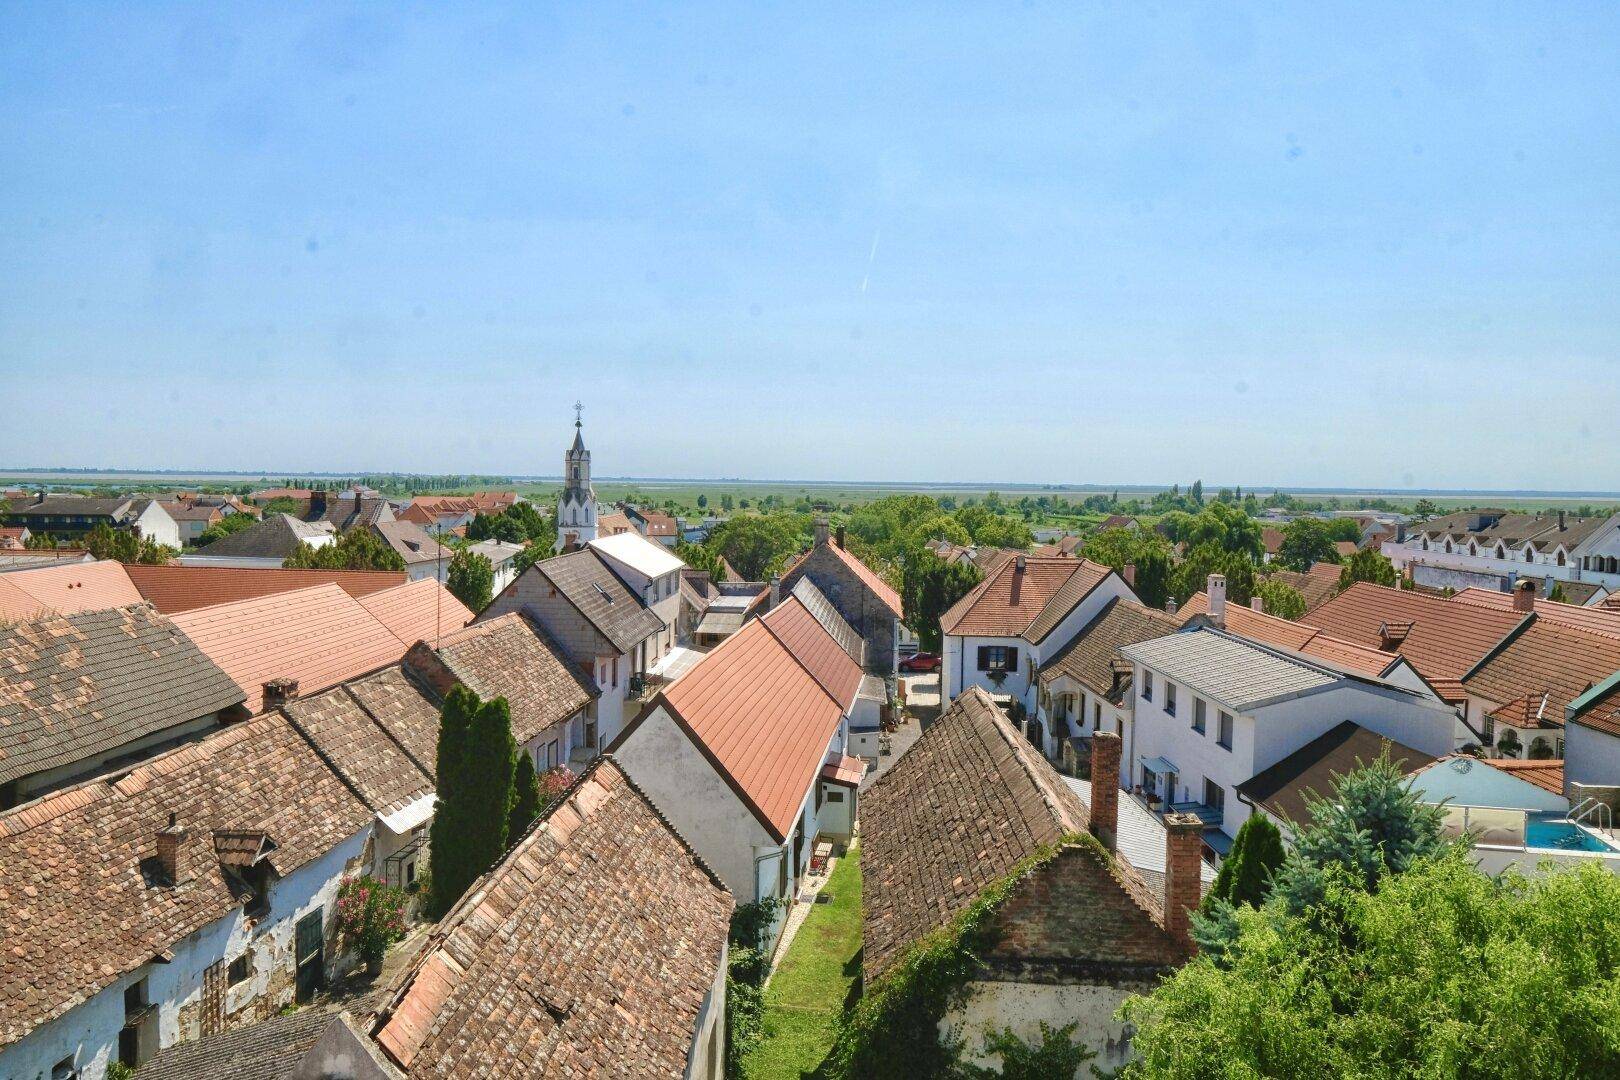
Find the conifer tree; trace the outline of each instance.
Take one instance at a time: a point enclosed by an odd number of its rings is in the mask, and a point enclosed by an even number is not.
[[[483,704],[472,721],[469,731],[466,765],[467,789],[458,796],[465,807],[464,830],[458,841],[464,848],[471,873],[466,884],[488,871],[505,852],[513,800],[513,781],[516,747],[511,730],[509,705],[504,698],[496,698]]]
[[[468,739],[472,720],[481,708],[480,698],[473,691],[459,685],[449,690],[442,708],[437,746],[436,806],[430,833],[430,855],[431,869],[428,912],[435,917],[445,914],[477,874],[468,874],[465,865],[465,853],[458,839],[466,829],[463,821],[464,807],[460,794],[467,788],[466,760]]]
[[[513,779],[512,805],[507,832],[507,844],[513,844],[527,832],[540,811],[540,795],[538,779],[532,759],[528,753],[520,751],[517,756]]]
[[[1270,877],[1283,862],[1285,854],[1280,830],[1264,813],[1253,813],[1240,827],[1231,850],[1222,863],[1214,883],[1204,902],[1206,909],[1219,901],[1258,907],[1268,895]]]

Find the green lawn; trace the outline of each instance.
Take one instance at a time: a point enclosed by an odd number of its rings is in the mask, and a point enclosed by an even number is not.
[[[794,1080],[814,1072],[831,1047],[835,1024],[858,973],[861,941],[861,881],[857,851],[851,850],[835,867],[826,889],[833,901],[813,907],[766,990],[763,1040],[744,1063],[745,1074],[754,1080]]]

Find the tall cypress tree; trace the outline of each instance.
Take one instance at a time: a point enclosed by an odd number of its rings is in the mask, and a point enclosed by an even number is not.
[[[1270,878],[1283,862],[1285,854],[1281,834],[1276,825],[1262,813],[1256,812],[1249,817],[1240,828],[1229,853],[1220,866],[1216,879],[1204,900],[1206,912],[1218,901],[1258,907],[1268,895]]]
[[[442,707],[437,747],[436,806],[430,833],[430,893],[427,906],[430,914],[437,918],[447,912],[478,873],[468,873],[468,862],[460,839],[465,831],[465,808],[461,796],[469,788],[467,770],[468,744],[472,722],[482,707],[478,694],[459,685],[450,690]]]
[[[472,721],[469,731],[466,767],[467,790],[457,795],[465,808],[458,842],[464,849],[470,872],[463,890],[475,879],[490,869],[505,851],[513,798],[513,778],[516,747],[511,730],[509,705],[504,698],[496,698],[483,704]]]
[[[512,808],[507,829],[507,844],[513,844],[524,835],[537,816],[540,808],[540,797],[538,779],[529,753],[520,751],[517,755],[513,778]]]

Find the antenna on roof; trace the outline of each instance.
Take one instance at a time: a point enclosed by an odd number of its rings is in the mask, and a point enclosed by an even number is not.
[[[442,534],[443,530],[442,519],[435,519],[435,530],[438,535],[436,542],[436,582],[439,586],[435,593],[436,650],[442,648],[442,618],[441,614],[442,604],[441,595],[445,588],[444,579]]]

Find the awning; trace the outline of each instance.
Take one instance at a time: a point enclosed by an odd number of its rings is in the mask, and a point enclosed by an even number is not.
[[[825,764],[820,773],[821,780],[853,788],[858,787],[866,769],[866,764],[861,759],[844,754],[836,761]]]
[[[379,814],[378,819],[385,828],[396,835],[403,835],[429,820],[433,814],[436,793],[430,791],[415,798],[403,806],[388,812]]]
[[[1206,828],[1202,835],[1203,843],[1217,854],[1223,857],[1229,853],[1233,845],[1233,839],[1217,828]]]
[[[1158,775],[1173,773],[1180,775],[1180,771],[1175,764],[1161,756],[1148,759],[1142,759],[1141,763],[1143,767]]]

